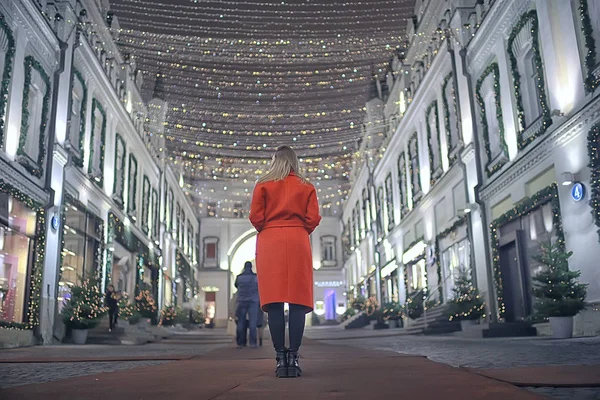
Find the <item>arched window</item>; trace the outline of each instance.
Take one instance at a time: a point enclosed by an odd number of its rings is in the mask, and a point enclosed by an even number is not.
[[[124,141],[118,133],[116,137],[115,147],[114,172],[113,199],[123,208],[124,202],[125,174],[126,158],[126,146]]]
[[[73,73],[71,99],[70,116],[68,138],[68,143],[70,151],[73,155],[75,164],[81,168],[83,165],[83,144],[85,132],[85,111],[87,99],[87,91],[83,76],[75,69]]]
[[[437,100],[434,100],[428,108],[426,112],[427,133],[428,139],[428,144],[431,178],[432,183],[436,181],[442,174],[440,135],[439,134],[439,124]]]
[[[128,185],[128,189],[127,193],[128,201],[127,212],[132,216],[135,221],[136,218],[135,214],[137,210],[137,182],[138,170],[137,161],[134,155],[130,153],[129,160]]]
[[[407,182],[406,163],[406,159],[405,154],[403,151],[398,158],[398,183],[400,198],[400,206],[401,216],[404,216],[408,210]]]
[[[93,181],[99,186],[103,187],[103,177],[104,159],[106,128],[106,113],[98,100],[94,98],[92,105],[92,129],[90,139],[90,157],[89,161],[88,172]]]
[[[321,259],[323,267],[335,266],[337,263],[336,238],[335,236],[331,235],[325,235],[321,237]]]
[[[385,184],[386,205],[387,213],[387,232],[391,231],[395,225],[395,218],[394,213],[395,209],[394,205],[393,186],[392,174],[391,173],[386,177]]]
[[[417,133],[415,132],[409,141],[409,159],[410,171],[412,194],[413,201],[413,205],[417,203],[421,199],[422,195],[422,191],[420,179],[420,170],[418,140]]]

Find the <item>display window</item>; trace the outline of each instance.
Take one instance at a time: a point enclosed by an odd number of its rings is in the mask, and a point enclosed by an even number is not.
[[[23,322],[25,317],[31,266],[34,256],[34,241],[36,225],[36,212],[30,209],[24,204],[5,194],[0,194],[0,320],[10,322]]]

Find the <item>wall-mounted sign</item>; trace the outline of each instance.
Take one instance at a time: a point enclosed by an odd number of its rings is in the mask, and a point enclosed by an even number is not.
[[[56,232],[58,229],[60,225],[60,220],[58,216],[57,215],[53,215],[50,222],[51,222],[51,227],[54,232]]]
[[[578,202],[582,200],[585,196],[585,189],[584,185],[579,182],[575,182],[572,187],[571,192],[571,196],[574,201]]]
[[[342,281],[315,281],[315,286],[320,287],[330,287],[328,288],[336,287],[340,287],[344,285],[344,282]]]
[[[202,291],[207,292],[218,292],[219,290],[219,288],[214,286],[205,286],[201,288]]]

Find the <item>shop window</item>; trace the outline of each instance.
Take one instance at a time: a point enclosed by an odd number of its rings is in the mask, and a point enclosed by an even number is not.
[[[412,276],[412,280],[411,285],[414,290],[423,289],[427,288],[426,277],[426,263],[424,259],[422,259],[412,264],[411,268]]]
[[[336,251],[336,237],[331,235],[321,236],[321,240],[322,262],[323,266],[333,266],[337,264]]]
[[[442,264],[442,271],[443,287],[445,292],[444,299],[449,300],[453,299],[453,288],[454,290],[456,280],[459,276],[461,269],[471,272],[470,244],[467,238],[461,241],[452,245],[442,252],[441,260]]]
[[[114,169],[114,175],[113,198],[122,208],[124,203],[125,176],[126,160],[126,148],[125,143],[121,136],[118,133],[116,136],[115,148]]]
[[[219,243],[218,238],[214,237],[207,237],[203,239],[204,254],[203,255],[203,267],[218,267],[218,244]]]
[[[29,269],[34,257],[34,242],[36,222],[36,213],[17,200],[6,194],[0,194],[0,321],[5,321],[22,323],[25,319],[27,298],[29,285]]]
[[[136,158],[130,153],[129,160],[128,185],[128,214],[136,221],[137,201],[137,185],[138,167]]]
[[[103,234],[102,223],[101,219],[73,204],[68,202],[64,210],[65,216],[65,221],[63,227],[63,239],[64,243],[62,251],[62,263],[61,267],[58,294],[58,299],[61,304],[63,300],[69,298],[70,291],[72,286],[80,284],[82,280],[96,276],[101,267],[100,260],[101,238]]]

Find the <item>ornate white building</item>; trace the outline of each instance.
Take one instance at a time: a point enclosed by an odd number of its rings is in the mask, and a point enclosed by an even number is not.
[[[133,60],[120,52],[115,43],[119,30],[118,20],[110,11],[108,1],[89,0],[53,2],[42,0],[9,1],[0,2],[0,68],[2,79],[0,90],[0,227],[0,320],[12,327],[31,328],[44,343],[51,343],[64,336],[64,327],[58,317],[63,299],[69,296],[71,287],[85,277],[100,276],[103,290],[109,283],[133,296],[141,290],[149,290],[160,306],[189,303],[197,294],[197,275],[199,222],[178,177],[166,162],[163,133],[167,104],[162,98],[158,76],[154,99],[146,105],[140,94],[142,79]]]
[[[600,278],[594,260],[600,256],[598,194],[598,134],[600,118],[598,96],[598,62],[595,45],[600,39],[600,7],[590,0],[546,1],[457,0],[446,2],[416,0],[414,17],[407,30],[409,41],[406,51],[395,56],[384,81],[375,83],[381,88],[367,105],[366,131],[360,154],[362,169],[355,171],[352,189],[344,208],[346,268],[353,295],[375,295],[378,245],[381,271],[382,301],[405,301],[423,288],[429,301],[447,302],[459,267],[469,268],[480,291],[485,295],[490,321],[519,322],[532,313],[531,278],[540,268],[532,259],[542,240],[562,240],[573,254],[569,262],[572,269],[581,270],[581,282],[589,284],[587,299],[591,306],[576,318],[576,333],[598,334],[600,323],[596,309],[600,299]],[[578,184],[584,188],[583,199]]]

